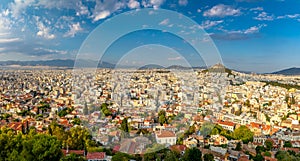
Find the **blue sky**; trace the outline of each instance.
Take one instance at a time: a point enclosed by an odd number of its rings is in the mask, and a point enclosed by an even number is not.
[[[106,20],[127,11],[148,8],[152,8],[156,9],[161,8],[179,12],[195,21],[210,35],[219,51],[224,64],[230,68],[238,70],[260,72],[269,72],[291,67],[300,67],[300,0],[225,0],[223,1],[199,0],[84,0],[1,0],[0,5],[0,60],[36,60],[59,59],[75,59],[78,51],[81,45],[86,38],[97,26],[102,24]],[[139,33],[133,33],[124,37],[118,41],[118,45],[112,45],[111,49],[104,56],[105,60],[115,63],[119,57],[117,53],[122,53],[122,50],[129,46],[128,42],[134,42],[141,45],[154,42],[165,45],[167,46],[171,44],[181,49],[182,54],[193,55],[193,50],[187,45],[178,40],[174,36],[154,31],[146,31]],[[191,64],[200,66],[204,63],[198,58],[190,57]],[[176,60],[177,57],[170,57],[166,60]],[[99,38],[99,42],[106,38]],[[163,53],[169,50],[162,49]]]

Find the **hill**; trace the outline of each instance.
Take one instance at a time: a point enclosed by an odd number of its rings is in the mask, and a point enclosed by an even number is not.
[[[294,68],[296,67],[292,68],[286,69],[271,73],[271,74],[275,74],[290,75],[300,75],[300,68]]]
[[[227,68],[222,64],[217,64],[209,68],[202,71],[202,72],[206,73],[206,72],[221,73],[226,73],[229,75],[227,76],[232,75],[233,75],[232,72],[232,70]]]

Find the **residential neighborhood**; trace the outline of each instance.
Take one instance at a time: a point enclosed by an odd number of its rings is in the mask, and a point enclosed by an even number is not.
[[[133,71],[129,69],[99,69],[94,73],[82,70],[74,76],[71,70],[66,69],[58,70],[37,70],[1,70],[0,85],[0,96],[1,128],[9,128],[18,133],[26,134],[32,129],[41,134],[50,134],[55,128],[54,123],[66,132],[79,128],[86,128],[97,148],[111,149],[111,153],[93,151],[85,144],[72,149],[72,142],[62,140],[62,150],[64,157],[73,153],[88,160],[111,160],[117,152],[132,155],[144,155],[158,152],[166,148],[176,152],[184,157],[186,150],[196,148],[204,154],[212,154],[214,160],[263,160],[277,160],[279,153],[288,152],[299,153],[300,143],[300,110],[300,78],[293,76],[246,74],[233,71],[218,71],[225,67],[218,64],[207,70],[199,69],[191,71],[182,70],[172,71],[164,69],[154,69]]]

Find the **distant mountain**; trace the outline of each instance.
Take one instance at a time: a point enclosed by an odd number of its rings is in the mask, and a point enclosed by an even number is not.
[[[153,64],[150,64],[143,66],[139,68],[139,70],[143,70],[152,69],[165,69],[165,67],[159,65]]]
[[[275,74],[290,75],[300,75],[300,68],[294,68],[296,67],[292,68],[286,69],[271,73],[271,74]]]
[[[161,65],[152,64],[148,64],[150,65],[146,65],[144,66],[139,68],[140,70],[151,69],[172,69],[181,70],[196,69],[205,69],[205,67],[187,67],[179,65],[172,65],[167,67],[159,66]]]
[[[56,60],[35,61],[0,61],[0,66],[10,66],[14,65],[25,66],[42,66],[59,67],[64,67],[73,68],[74,66],[75,60],[68,59],[64,60],[58,59],[54,59]],[[77,62],[79,67],[93,67],[92,64],[96,64],[98,62],[91,60],[80,60]],[[98,68],[114,68],[115,66],[116,65],[107,62],[103,62],[98,63]]]
[[[175,69],[180,70],[178,69],[182,70],[191,69],[191,67],[186,67],[179,65],[172,65],[166,68],[169,69]]]

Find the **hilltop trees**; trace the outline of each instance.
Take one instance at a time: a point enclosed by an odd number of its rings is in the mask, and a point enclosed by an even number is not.
[[[203,157],[204,161],[214,161],[214,157],[213,154],[209,154],[211,153],[207,154],[203,154],[205,155]]]
[[[292,147],[292,143],[289,141],[285,141],[283,147],[287,147],[291,148]]]
[[[159,111],[158,116],[158,120],[161,125],[165,124],[165,122],[166,124],[168,120],[166,116],[166,112],[164,110],[160,110],[162,111]]]
[[[26,160],[38,161],[43,160],[59,160],[62,156],[61,145],[60,141],[58,141],[56,137],[51,136],[43,134],[38,134],[34,136],[32,137],[34,138],[23,140],[22,145],[23,145],[23,149],[21,153],[22,158],[24,158]]]
[[[45,160],[54,160],[54,161],[58,160],[62,157],[61,144],[61,143],[56,137],[45,134],[35,134],[31,129],[30,133],[26,135],[22,135],[21,133],[17,134],[16,135],[14,131],[7,129],[3,129],[5,130],[1,130],[0,137],[0,161],[5,160],[30,160],[34,161]]]
[[[247,144],[249,142],[253,140],[253,134],[248,127],[247,127],[243,125],[238,128],[234,130],[233,134],[233,138],[237,140],[242,140],[243,142],[243,143]]]
[[[194,148],[186,150],[184,155],[182,159],[184,161],[202,161],[202,155],[201,151],[197,148],[194,147]]]

